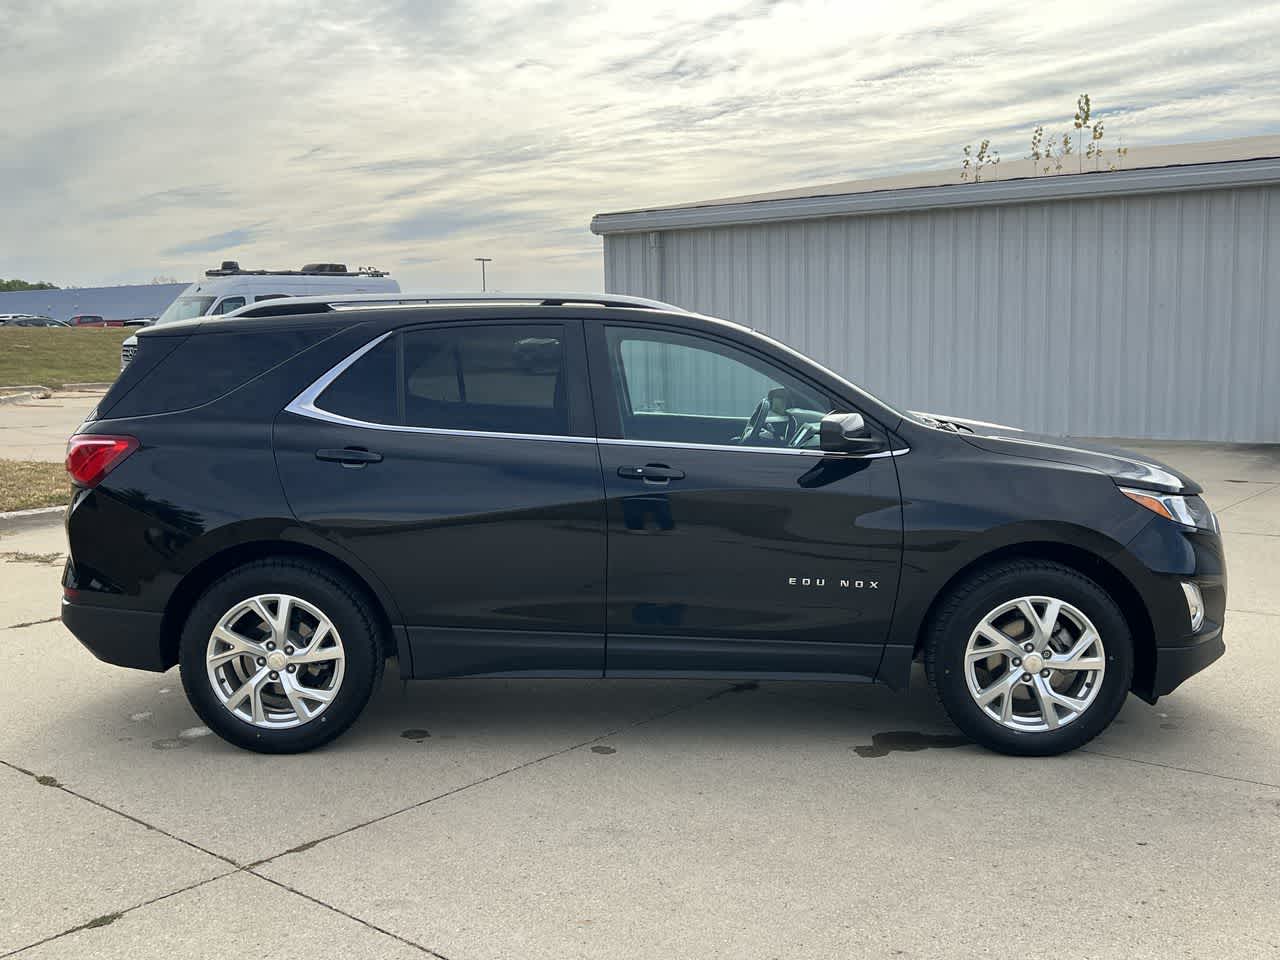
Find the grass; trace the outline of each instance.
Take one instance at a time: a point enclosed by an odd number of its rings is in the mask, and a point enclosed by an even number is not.
[[[66,504],[70,498],[70,483],[63,464],[37,461],[22,461],[0,460],[0,512]]]
[[[120,343],[123,339],[136,331],[132,328],[22,328],[0,327],[0,387],[33,384],[39,384],[56,388],[68,383],[85,382],[111,382],[119,372]]]

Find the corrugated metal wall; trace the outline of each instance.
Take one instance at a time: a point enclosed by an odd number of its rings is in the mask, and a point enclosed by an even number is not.
[[[117,286],[98,288],[78,288],[0,293],[0,313],[30,313],[47,316],[64,321],[77,314],[99,314],[110,320],[159,315],[189,284],[184,283]]]
[[[605,276],[609,292],[650,296],[749,325],[783,340],[892,402],[908,407],[1005,422],[1051,433],[1097,436],[1280,442],[1280,186],[1047,202],[605,236]]]

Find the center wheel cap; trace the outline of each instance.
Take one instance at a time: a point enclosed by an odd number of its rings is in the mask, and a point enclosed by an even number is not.
[[[284,669],[288,661],[287,656],[282,652],[278,650],[272,652],[267,655],[266,660],[267,666],[272,670],[277,672]]]
[[[1022,666],[1025,672],[1032,673],[1039,673],[1044,667],[1044,660],[1041,654],[1035,653],[1029,653],[1023,659]]]

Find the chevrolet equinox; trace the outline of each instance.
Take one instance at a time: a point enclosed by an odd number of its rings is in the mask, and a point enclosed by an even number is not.
[[[1007,754],[1052,755],[1083,745],[1110,724],[1130,691],[1151,704],[1222,655],[1226,580],[1219,526],[1192,479],[1145,457],[981,422],[899,410],[774,340],[735,324],[632,297],[568,296],[414,299],[370,296],[279,300],[249,307],[228,318],[201,318],[142,330],[136,357],[69,443],[67,465],[73,483],[61,619],[91,652],[108,663],[160,672],[177,664],[193,709],[222,738],[253,751],[294,753],[327,743],[356,721],[393,655],[402,677],[699,677],[880,682],[901,690],[919,660],[951,719],[974,741]]]

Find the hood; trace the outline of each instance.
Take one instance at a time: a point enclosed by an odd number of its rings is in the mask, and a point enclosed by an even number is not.
[[[1146,455],[1092,441],[1030,433],[1009,426],[934,414],[919,415],[937,421],[974,446],[990,452],[1035,459],[1067,463],[1093,470],[1111,477],[1116,483],[1173,493],[1190,495],[1201,493],[1200,485],[1173,467]]]

